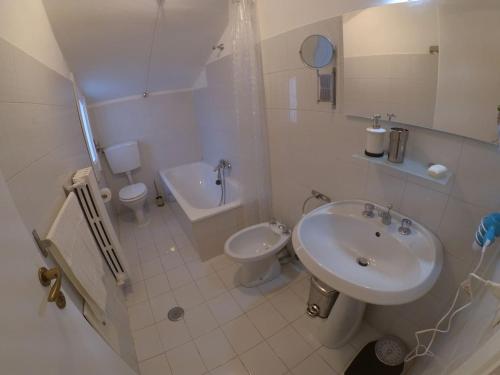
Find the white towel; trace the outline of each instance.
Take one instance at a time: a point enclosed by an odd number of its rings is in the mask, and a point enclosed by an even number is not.
[[[95,314],[101,321],[105,321],[106,302],[107,294],[104,282],[104,265],[99,251],[86,222],[75,194],[71,192],[68,196],[51,227],[46,239],[52,241],[51,253],[70,281],[89,305]]]

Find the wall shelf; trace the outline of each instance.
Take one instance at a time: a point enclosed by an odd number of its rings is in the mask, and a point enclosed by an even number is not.
[[[450,180],[452,176],[452,172],[448,171],[446,175],[439,179],[431,177],[427,172],[428,167],[422,163],[408,158],[405,158],[404,162],[400,164],[396,163],[389,162],[386,155],[380,158],[369,157],[360,152],[359,154],[354,154],[353,158],[364,160],[376,165],[380,165],[406,173],[442,185],[447,185]]]

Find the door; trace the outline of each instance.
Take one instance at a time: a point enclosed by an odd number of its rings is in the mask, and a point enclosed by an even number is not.
[[[0,171],[0,374],[25,375],[41,374],[54,375],[136,375],[125,363],[101,338],[86,321],[68,297],[66,309],[60,309],[53,303],[47,303],[48,288],[42,287],[37,276],[38,268],[46,265],[29,232],[22,222],[5,183],[3,176]]]

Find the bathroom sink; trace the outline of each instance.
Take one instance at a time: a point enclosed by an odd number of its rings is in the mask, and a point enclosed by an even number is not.
[[[363,213],[365,204],[370,202],[352,200],[335,202],[321,207],[304,216],[294,229],[292,241],[297,255],[309,271],[318,278],[338,291],[361,301],[381,305],[392,305],[408,303],[424,295],[434,284],[441,270],[442,264],[442,245],[435,235],[421,225],[415,222],[410,227],[411,233],[407,235],[401,234],[398,229],[404,216],[391,210],[392,222],[388,225],[383,224],[376,211],[388,209],[375,204],[375,217],[365,217]]]

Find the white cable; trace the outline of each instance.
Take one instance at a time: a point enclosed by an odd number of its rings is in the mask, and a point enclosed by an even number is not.
[[[425,356],[434,356],[430,349],[435,340],[437,333],[447,333],[450,331],[452,322],[455,316],[472,304],[472,291],[470,288],[469,302],[454,310],[461,292],[464,289],[463,284],[470,281],[470,276],[475,276],[479,279],[484,280],[475,274],[480,268],[483,262],[485,253],[487,248],[491,243],[488,239],[484,244],[481,251],[481,255],[478,263],[468,278],[461,283],[456,293],[452,304],[446,313],[437,323],[434,328],[422,330],[415,332],[415,336],[417,343],[415,347],[405,358],[405,362],[408,362],[418,357]],[[432,336],[427,345],[425,345],[420,343],[420,335],[432,332]],[[444,321],[449,317],[448,323],[445,330],[439,328]],[[424,349],[422,352],[418,351],[422,348]]]

